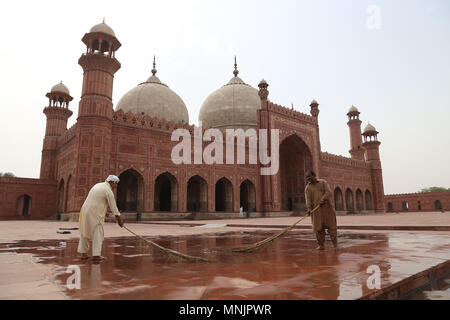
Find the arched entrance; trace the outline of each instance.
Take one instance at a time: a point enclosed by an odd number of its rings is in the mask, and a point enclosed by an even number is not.
[[[70,190],[72,182],[72,176],[70,175],[67,181],[65,195],[64,208],[64,212],[70,212],[68,211],[72,208],[71,207],[69,204],[69,199],[71,190]]]
[[[442,204],[440,200],[436,200],[434,203],[435,207],[435,210],[442,210],[443,208],[442,209]]]
[[[343,197],[341,189],[338,187],[337,186],[334,192],[335,208],[336,211],[342,211],[344,210],[343,203]]]
[[[365,195],[365,200],[366,210],[372,210],[372,199],[371,194],[369,190],[366,190]]]
[[[256,211],[256,193],[254,184],[250,181],[246,180],[241,183],[240,188],[240,207],[242,207],[244,212],[251,212]]]
[[[363,211],[364,209],[363,203],[364,205],[363,198],[363,194],[361,190],[359,189],[357,189],[356,194],[356,207],[358,212]]]
[[[295,135],[291,135],[283,140],[280,146],[279,152],[280,158],[280,168],[279,172],[280,182],[279,198],[281,199],[281,209],[286,211],[299,210],[305,210],[305,188],[306,184],[305,177],[305,172],[308,170],[312,170],[312,157],[309,149],[302,139]]]
[[[61,179],[61,180],[58,187],[58,198],[57,209],[57,213],[63,213],[64,211],[64,179]]]
[[[31,198],[29,195],[25,194],[18,198],[16,206],[16,215],[25,217],[30,216],[31,212]]]
[[[176,179],[173,175],[168,172],[166,172],[159,175],[155,181],[154,204],[154,211],[176,212],[178,209],[178,196],[177,192],[178,188],[178,183]]]
[[[232,184],[229,180],[224,177],[217,181],[215,188],[215,207],[216,211],[222,211],[229,212],[233,211],[233,188]]]
[[[129,169],[121,173],[119,177],[120,181],[119,181],[117,189],[117,200],[116,200],[119,211],[128,212],[142,212],[143,208],[144,194],[144,187],[143,178],[137,171],[133,169]]]
[[[353,193],[351,189],[347,189],[346,192],[346,207],[347,211],[352,212],[354,211],[353,200]]]
[[[188,180],[187,187],[187,210],[193,212],[206,212],[208,209],[207,185],[207,183],[201,176],[195,175]]]

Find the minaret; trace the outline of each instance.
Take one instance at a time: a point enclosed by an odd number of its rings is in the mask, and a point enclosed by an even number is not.
[[[369,123],[365,128],[363,133],[364,141],[362,145],[366,149],[365,158],[366,161],[370,162],[370,166],[372,182],[374,211],[379,212],[384,212],[384,191],[381,162],[380,160],[379,149],[380,143],[377,138],[378,131]]]
[[[258,85],[259,89],[258,93],[261,101],[261,109],[257,111],[258,119],[258,130],[262,129],[266,129],[268,133],[268,138],[267,145],[271,146],[270,135],[270,131],[269,110],[268,111],[269,102],[268,97],[269,93],[268,88],[268,84],[263,78]],[[261,195],[263,207],[262,210],[264,212],[269,212],[274,210],[273,205],[273,198],[272,191],[273,193],[272,176],[270,175],[262,175],[261,178],[262,186]],[[237,71],[237,68],[234,70]],[[234,75],[237,76],[237,74]]]
[[[352,105],[347,114],[349,120],[347,123],[349,127],[350,133],[350,148],[349,152],[352,159],[364,160],[364,156],[365,152],[364,148],[362,147],[361,122],[359,118],[360,113],[356,107]]]
[[[68,119],[73,113],[69,109],[69,102],[73,100],[67,87],[61,82],[54,86],[52,88],[46,95],[49,99],[49,104],[43,111],[47,118],[45,135],[43,145],[41,160],[40,179],[47,179],[56,180],[56,154],[58,137],[62,135],[66,132]]]
[[[318,118],[318,116],[320,112],[319,108],[318,107],[319,105],[317,101],[315,100],[313,100],[310,104],[310,111],[311,115],[315,118]]]
[[[115,172],[110,163],[112,127],[112,120],[114,112],[112,98],[114,74],[120,69],[121,65],[115,57],[115,52],[120,48],[121,44],[116,37],[114,31],[104,22],[93,27],[83,36],[82,41],[86,46],[86,52],[79,58],[78,63],[83,69],[83,79],[81,99],[79,105],[77,123],[78,151],[76,168],[77,174],[76,189],[76,207],[81,207],[89,189],[96,183],[103,181],[107,175]]]

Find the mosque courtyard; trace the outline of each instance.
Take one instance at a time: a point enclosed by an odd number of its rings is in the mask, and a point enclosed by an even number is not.
[[[255,243],[272,235],[297,221],[299,217],[212,220],[152,221],[125,224],[129,229],[167,248],[191,255],[208,258],[210,262],[194,263],[179,259],[149,245],[113,223],[106,223],[102,254],[107,259],[100,263],[79,260],[77,254],[78,230],[71,230],[66,234],[56,233],[66,229],[77,228],[77,222],[47,221],[0,221],[0,299],[95,299],[232,300],[370,299],[450,299],[450,213],[409,213],[338,216],[339,250],[335,251],[328,237],[325,251],[316,251],[317,244],[308,217],[294,229],[268,246],[252,253],[231,253],[219,250]],[[79,273],[79,287],[71,287],[72,280],[76,268]]]

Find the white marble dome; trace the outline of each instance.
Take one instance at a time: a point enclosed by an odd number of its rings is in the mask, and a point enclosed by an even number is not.
[[[61,82],[52,87],[50,91],[53,92],[62,92],[68,94],[66,95],[70,95],[69,89],[62,83],[62,80]]]
[[[117,111],[121,109],[126,113],[130,111],[135,114],[147,115],[161,119],[165,118],[168,121],[189,123],[189,118],[188,111],[184,102],[177,94],[166,85],[161,82],[159,78],[155,76],[156,70],[154,70],[154,74],[144,82],[127,92],[118,102],[115,109]]]
[[[111,35],[111,36],[115,37],[115,34],[111,27],[110,27],[105,23],[103,22],[94,26],[90,29],[89,33],[98,32],[100,32]]]
[[[360,112],[359,111],[353,104],[348,111],[348,113],[356,112]]]
[[[199,120],[204,128],[232,129],[241,128],[245,130],[249,128],[256,128],[257,124],[257,110],[261,108],[261,102],[258,94],[258,90],[247,84],[243,80],[237,76],[237,70],[235,70],[235,76],[225,85],[208,96],[202,105],[199,115]]]
[[[365,127],[363,132],[365,133],[366,132],[375,132],[376,130],[376,129],[373,125],[372,126],[369,122],[368,125]]]

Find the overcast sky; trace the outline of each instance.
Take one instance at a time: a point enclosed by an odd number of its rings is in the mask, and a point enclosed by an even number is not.
[[[39,177],[41,153],[46,121],[42,111],[49,101],[44,95],[61,79],[68,87],[73,97],[71,108],[74,114],[69,120],[69,126],[75,124],[82,85],[82,70],[76,61],[86,49],[80,38],[104,18],[122,44],[115,56],[123,66],[115,75],[113,102],[117,103],[121,96],[151,75],[153,54],[157,57],[158,77],[183,99],[189,111],[190,122],[197,124],[200,107],[209,94],[228,82],[233,75],[233,57],[237,55],[239,75],[245,82],[255,87],[263,77],[269,84],[270,100],[309,114],[309,103],[315,98],[320,104],[319,120],[322,151],[347,156],[350,142],[346,114],[352,103],[360,109],[363,129],[369,120],[379,132],[385,194],[414,192],[428,186],[450,186],[450,0],[327,1],[252,1],[248,0],[206,1],[42,1],[10,1],[3,3],[0,12],[0,141],[1,147],[0,172],[10,171],[21,177]]]

